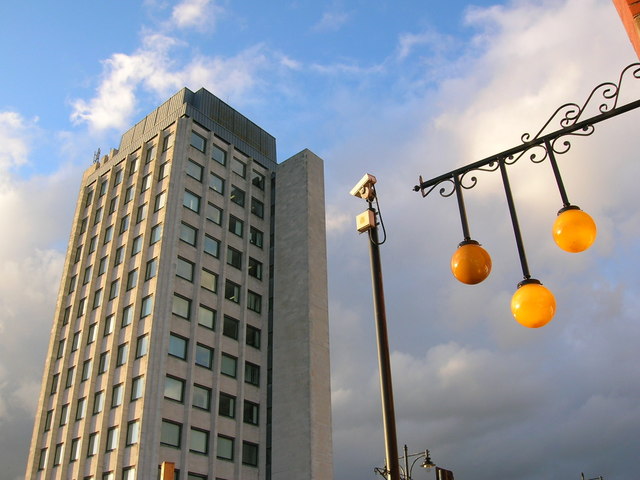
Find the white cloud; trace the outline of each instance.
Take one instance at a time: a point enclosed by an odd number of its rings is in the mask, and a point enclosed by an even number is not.
[[[24,119],[19,113],[11,111],[4,111],[0,113],[0,143],[3,147],[0,150],[0,173],[10,168],[20,166],[26,164],[30,149],[29,144],[35,124],[35,122]]]
[[[215,28],[215,24],[218,16],[225,11],[212,0],[184,0],[173,8],[171,18],[173,23],[179,28],[195,28],[201,30],[213,31]]]
[[[313,30],[318,31],[336,31],[340,29],[344,24],[348,22],[349,16],[346,12],[334,11],[324,12],[321,18],[312,28]]]

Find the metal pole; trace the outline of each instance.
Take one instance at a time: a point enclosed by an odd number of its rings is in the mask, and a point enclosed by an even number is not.
[[[409,472],[408,448],[406,444],[404,446],[404,451],[405,475],[405,480],[411,480],[410,471]]]
[[[392,480],[400,480],[397,439],[393,396],[392,381],[384,296],[378,234],[378,228],[376,224],[369,231],[370,259],[372,278],[373,298],[378,350],[379,369],[381,392],[383,422],[385,439],[386,462],[388,470],[387,479]]]

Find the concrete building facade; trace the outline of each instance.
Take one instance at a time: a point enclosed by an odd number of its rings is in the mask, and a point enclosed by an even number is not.
[[[124,134],[119,147],[95,162],[83,176],[59,292],[25,479],[123,480],[169,478],[184,480],[290,480],[331,479],[332,455],[323,162],[308,149],[279,164],[276,160],[275,138],[207,91],[183,89]]]

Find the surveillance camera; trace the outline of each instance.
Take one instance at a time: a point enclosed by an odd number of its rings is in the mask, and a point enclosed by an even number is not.
[[[366,200],[371,200],[373,192],[371,188],[377,181],[375,176],[369,174],[365,174],[362,178],[353,188],[350,192],[350,194],[356,197],[365,199]]]

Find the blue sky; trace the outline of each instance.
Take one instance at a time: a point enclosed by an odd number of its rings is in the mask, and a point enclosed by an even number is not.
[[[531,272],[553,291],[559,306],[555,319],[541,330],[526,330],[512,320],[508,304],[521,274],[501,185],[495,175],[488,174],[465,196],[473,236],[493,255],[493,273],[478,287],[461,286],[452,277],[447,263],[461,237],[456,202],[433,195],[424,199],[410,190],[422,174],[426,179],[516,145],[524,132],[536,132],[558,105],[571,101],[581,104],[598,82],[616,81],[624,65],[637,61],[611,0],[414,1],[244,2],[203,0],[3,3],[0,8],[2,23],[0,98],[0,351],[0,479],[17,480],[23,475],[59,280],[80,178],[96,150],[117,147],[122,132],[183,86],[208,89],[276,136],[280,161],[307,147],[325,159],[331,322],[335,479],[369,480],[384,458],[366,240],[355,233],[354,218],[366,206],[347,194],[364,172],[375,174],[389,239],[382,250],[400,443],[415,451],[430,448],[434,462],[452,468],[458,480],[568,478],[604,476],[607,480],[628,479],[635,473],[640,421],[640,375],[637,364],[640,335],[637,274],[640,215],[638,211],[637,110],[599,125],[592,137],[576,139],[560,164],[570,199],[590,213],[599,225],[599,237],[592,249],[578,256],[560,252],[550,239],[550,226],[561,203],[548,165],[518,163],[510,171]],[[640,98],[640,88],[629,81],[630,98]]]

